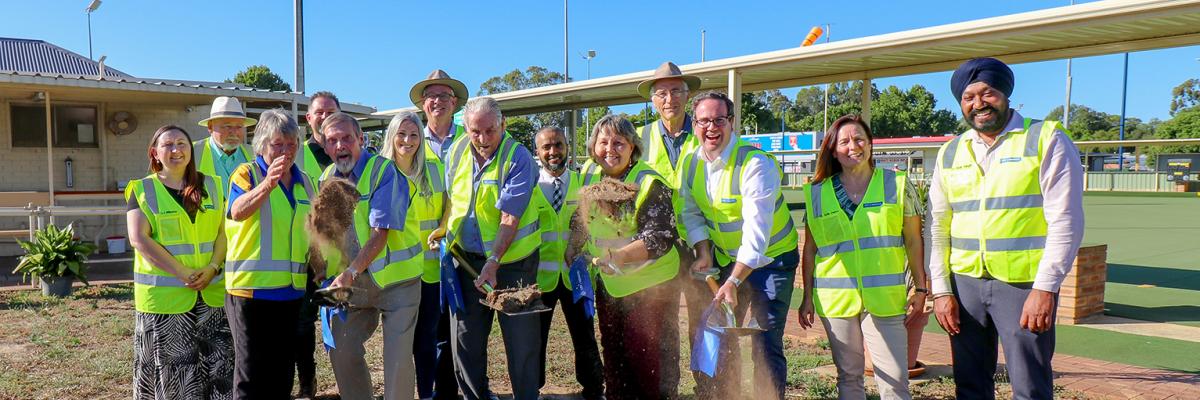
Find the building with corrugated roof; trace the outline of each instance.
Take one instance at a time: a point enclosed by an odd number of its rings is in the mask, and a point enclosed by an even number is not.
[[[148,172],[147,149],[151,135],[159,127],[169,124],[185,127],[195,141],[208,136],[206,129],[196,124],[208,116],[211,103],[218,96],[238,97],[252,116],[274,107],[291,108],[294,101],[299,113],[303,113],[308,102],[305,94],[257,89],[233,83],[164,79],[140,78],[45,41],[13,38],[0,38],[0,163],[5,166],[0,178],[0,207],[51,206],[114,206],[120,204],[125,181],[144,177]],[[124,217],[63,217],[54,222],[61,226],[72,222],[80,234],[88,239],[125,234]],[[10,216],[0,220],[0,255],[17,254],[14,238],[26,238],[31,219]],[[344,111],[361,116],[375,112],[371,107],[342,102]]]

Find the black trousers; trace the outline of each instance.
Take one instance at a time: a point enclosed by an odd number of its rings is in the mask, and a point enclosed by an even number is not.
[[[296,328],[301,300],[279,301],[246,298],[227,294],[225,308],[233,340],[234,354],[234,398],[252,400],[290,399],[295,361],[295,350],[297,343]]]
[[[561,277],[557,286],[553,291],[543,293],[542,300],[552,311],[558,303],[563,304],[561,308],[564,315],[574,351],[576,378],[582,388],[581,396],[588,400],[602,398],[604,392],[603,385],[603,369],[595,333],[594,319],[587,316],[582,302],[576,303],[570,286]],[[545,374],[547,345],[554,312],[550,311],[539,314],[541,319],[541,360],[543,368],[540,379],[541,385],[545,385]]]
[[[297,329],[297,346],[295,347],[296,375],[301,394],[315,394],[315,363],[316,339],[316,324],[318,320],[318,307],[315,302],[315,291],[320,287],[314,282],[309,280],[300,308]]]
[[[493,322],[498,320],[507,360],[508,372],[515,400],[533,400],[538,398],[540,372],[542,368],[539,351],[542,347],[540,333],[540,316],[530,314],[515,316],[500,314],[478,302],[484,297],[473,285],[475,278],[460,266],[456,272],[462,287],[464,309],[460,312],[452,312],[451,326],[453,341],[453,357],[460,390],[466,400],[478,400],[489,398],[487,370],[488,337],[492,331]],[[538,254],[535,252],[527,258],[500,266],[497,272],[496,290],[536,283]],[[482,254],[464,253],[465,260],[476,271],[480,271],[486,260]]]

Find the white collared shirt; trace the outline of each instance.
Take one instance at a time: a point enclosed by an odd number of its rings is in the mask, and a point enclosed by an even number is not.
[[[774,258],[765,256],[769,244],[768,240],[772,228],[776,197],[781,189],[781,175],[779,170],[767,156],[759,154],[751,157],[743,168],[742,179],[740,183],[743,206],[742,216],[743,222],[742,241],[736,255],[736,260],[751,268],[759,268],[772,262]],[[719,201],[714,189],[724,177],[724,166],[729,162],[734,145],[740,136],[732,133],[732,138],[715,160],[708,160],[702,147],[695,150],[694,154],[706,169],[706,193],[710,202]],[[683,220],[687,231],[689,247],[709,238],[705,219],[690,192],[690,182],[683,182],[680,190],[685,202]]]
[[[547,168],[543,167],[539,169],[538,185],[542,192],[547,202],[553,206],[554,186],[554,182],[556,178],[561,180],[561,194],[564,204],[566,198],[567,192],[570,182],[571,174],[564,168],[563,172],[560,176],[556,177],[551,174]]]
[[[1084,212],[1082,203],[1083,183],[1083,172],[1078,150],[1064,132],[1056,130],[1047,145],[1039,177],[1039,184],[1043,198],[1043,210],[1047,225],[1046,243],[1033,285],[1034,289],[1056,293],[1072,266],[1084,233]],[[930,226],[931,248],[929,270],[933,294],[951,294],[951,273],[947,265],[948,258],[950,205],[940,178],[941,163],[936,161],[929,193],[931,220]],[[977,163],[985,175],[995,161],[994,152],[1000,143],[1008,138],[1007,132],[1024,130],[1024,118],[1014,110],[1006,127],[991,146],[984,143],[973,129],[962,134],[962,140],[968,140]]]

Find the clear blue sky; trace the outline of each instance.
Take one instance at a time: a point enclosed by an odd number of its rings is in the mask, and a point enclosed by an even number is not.
[[[560,1],[309,1],[305,5],[307,90],[333,90],[344,100],[385,109],[408,106],[407,89],[435,68],[442,68],[466,83],[473,95],[483,79],[536,64],[561,71],[563,64],[563,13]],[[651,69],[666,59],[682,64],[700,61],[700,30],[707,30],[707,59],[714,59],[795,47],[813,25],[831,23],[833,41],[1067,5],[1068,1],[1002,1],[976,5],[958,1],[802,1],[754,2],[607,0],[570,3],[571,75],[583,79],[587,66],[579,53],[593,48],[599,53],[591,68],[593,78]],[[136,0],[106,0],[92,16],[95,56],[108,55],[108,64],[134,76],[219,81],[252,64],[265,64],[289,81],[293,78],[292,2],[288,0],[187,2]],[[1200,77],[1200,46],[1134,53],[1130,57],[1128,116],[1167,119],[1170,89],[1189,78]],[[0,15],[0,36],[45,40],[81,54],[87,55],[86,1],[9,1]],[[1116,114],[1121,108],[1122,56],[1110,55],[1075,60],[1073,102]],[[1064,101],[1065,60],[1013,66],[1018,80],[1012,103],[1021,104],[1026,115],[1040,117]],[[949,72],[876,80],[880,87],[924,85],[937,95],[939,108],[955,109],[948,90]]]

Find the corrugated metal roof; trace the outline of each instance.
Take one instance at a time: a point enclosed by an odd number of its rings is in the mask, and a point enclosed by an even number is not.
[[[99,63],[81,55],[41,40],[10,38],[0,37],[0,71],[8,71],[30,73],[71,75],[90,76],[94,77],[99,75]],[[133,78],[132,76],[106,65],[104,73],[106,78],[114,77],[119,78]]]

